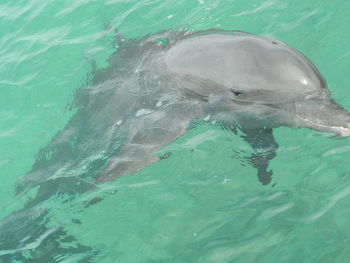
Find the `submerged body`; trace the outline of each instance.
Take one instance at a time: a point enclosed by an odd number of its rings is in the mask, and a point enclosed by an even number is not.
[[[165,146],[184,134],[193,120],[202,119],[234,131],[238,128],[242,131],[244,140],[252,146],[252,154],[248,159],[257,172],[259,181],[263,184],[270,184],[272,173],[268,167],[269,161],[275,157],[278,146],[273,137],[272,129],[281,126],[304,127],[345,136],[350,136],[350,118],[348,113],[331,100],[326,84],[317,69],[302,55],[281,42],[244,33],[218,30],[212,30],[188,34],[178,33],[170,31],[136,40],[120,39],[118,51],[110,58],[110,67],[94,73],[90,83],[77,91],[75,103],[78,110],[63,130],[54,137],[51,143],[41,150],[32,169],[18,184],[18,194],[39,185],[35,198],[28,200],[24,208],[14,213],[0,222],[1,242],[0,254],[6,262],[25,259],[28,254],[33,262],[47,262],[56,261],[59,254],[72,254],[71,242],[74,243],[74,253],[90,251],[89,259],[96,254],[95,250],[75,242],[75,238],[66,234],[62,225],[50,228],[46,211],[35,206],[56,194],[83,192],[95,187],[97,182],[112,180],[121,175],[133,173],[162,158],[167,158],[169,154],[160,157],[156,154]],[[89,207],[100,200],[95,197],[83,207]],[[81,224],[78,219],[72,223]],[[83,262],[91,262],[87,257]]]
[[[118,50],[110,59],[110,67],[94,73],[90,83],[77,91],[75,105],[78,110],[63,130],[54,137],[51,143],[41,150],[31,171],[18,182],[18,194],[39,185],[36,197],[27,201],[26,206],[1,222],[6,228],[13,219],[36,230],[35,241],[45,237],[49,242],[43,248],[43,257],[50,258],[53,250],[63,251],[58,240],[62,234],[58,228],[49,229],[41,216],[36,216],[36,205],[56,194],[84,192],[95,187],[97,182],[110,181],[121,175],[133,173],[169,155],[157,156],[159,151],[185,133],[193,120],[202,119],[234,131],[238,128],[242,131],[244,140],[252,146],[252,154],[248,159],[252,166],[256,168],[259,181],[263,184],[271,183],[272,172],[268,167],[270,160],[275,157],[278,145],[273,138],[272,129],[281,126],[304,127],[345,136],[350,136],[350,118],[348,113],[331,100],[326,84],[314,65],[302,55],[281,42],[252,35],[247,33],[212,30],[188,34],[176,33],[170,31],[136,40],[120,40]],[[10,258],[13,251],[31,248],[33,240],[27,238],[28,228],[19,228],[13,236],[7,232],[0,239],[4,244],[10,239],[12,244],[1,249],[1,254]],[[87,250],[84,246],[78,245],[76,249]]]
[[[217,30],[211,30],[189,34],[177,33],[170,31],[136,40],[121,40],[117,52],[110,58],[110,66],[103,71],[95,72],[90,86],[80,89],[77,94],[76,102],[79,109],[66,128],[55,137],[50,145],[43,149],[32,171],[23,178],[21,184],[27,186],[50,183],[56,189],[76,191],[75,183],[87,178],[93,178],[90,183],[112,180],[121,175],[133,173],[160,159],[157,154],[162,148],[185,133],[190,123],[195,119],[202,119],[218,123],[232,129],[237,127],[245,134],[244,138],[252,147],[254,151],[250,159],[253,166],[257,168],[259,180],[264,184],[269,184],[272,172],[268,170],[268,163],[274,157],[278,146],[272,135],[272,129],[280,126],[305,127],[346,136],[350,136],[350,118],[348,113],[332,101],[323,78],[313,64],[298,52],[279,41],[260,37],[246,33]]]

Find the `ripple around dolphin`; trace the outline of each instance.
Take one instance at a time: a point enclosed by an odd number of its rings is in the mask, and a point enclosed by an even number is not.
[[[169,146],[174,153],[154,166],[133,176],[126,176],[115,182],[104,183],[91,192],[53,195],[54,187],[48,188],[52,196],[30,208],[31,201],[39,191],[35,188],[23,195],[13,198],[16,180],[28,173],[39,149],[47,145],[66,124],[75,111],[69,111],[75,90],[86,83],[86,74],[95,62],[97,70],[105,66],[109,56],[114,52],[113,33],[108,27],[113,25],[127,38],[137,38],[170,28],[187,28],[192,31],[216,27],[242,30],[277,37],[306,54],[315,62],[327,79],[334,98],[348,108],[349,97],[347,76],[350,59],[348,49],[349,1],[330,1],[325,5],[323,0],[297,2],[293,1],[204,1],[102,0],[50,1],[32,0],[28,1],[3,1],[0,5],[0,77],[0,131],[1,203],[0,236],[0,262],[33,262],[37,263],[60,262],[193,262],[346,262],[349,257],[349,211],[347,204],[349,200],[348,139],[339,140],[329,139],[307,130],[278,129],[275,134],[280,144],[278,155],[270,164],[275,174],[275,186],[262,187],[255,179],[255,170],[239,160],[230,158],[233,150],[242,158],[251,151],[238,135],[229,137],[213,128],[194,128],[185,138]],[[88,146],[94,140],[106,145],[111,143],[110,138],[127,120],[119,117],[108,132],[107,140],[97,136],[83,142]],[[73,167],[71,176],[81,175],[89,162],[94,162],[104,156],[102,151],[80,160],[80,164]],[[47,222],[34,212],[43,208],[48,210]],[[207,114],[203,119],[209,127],[212,117]],[[159,108],[167,106],[164,100]],[[143,107],[152,111],[157,108]]]

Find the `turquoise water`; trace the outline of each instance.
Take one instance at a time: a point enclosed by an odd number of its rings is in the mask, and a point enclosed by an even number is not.
[[[277,128],[274,134],[280,146],[277,157],[270,164],[274,172],[272,183],[263,187],[256,178],[256,172],[251,166],[244,166],[237,156],[250,156],[250,147],[239,137],[205,125],[198,125],[163,151],[172,151],[171,158],[163,160],[133,175],[123,177],[115,181],[101,184],[93,191],[70,194],[52,194],[49,199],[33,203],[38,187],[19,195],[15,194],[17,182],[30,170],[42,148],[49,144],[56,133],[64,128],[76,110],[72,105],[75,91],[86,84],[95,68],[106,68],[109,56],[115,51],[114,40],[115,28],[126,38],[139,38],[171,28],[193,30],[216,28],[239,30],[275,37],[304,53],[319,69],[327,80],[333,98],[350,111],[350,95],[347,78],[350,62],[349,29],[350,19],[348,12],[350,5],[347,1],[303,1],[279,0],[263,1],[239,0],[233,1],[203,0],[161,1],[93,0],[45,1],[34,0],[30,1],[0,1],[0,103],[0,167],[1,171],[0,212],[0,262],[20,263],[25,262],[102,262],[327,262],[348,262],[350,239],[349,206],[350,198],[350,175],[348,167],[349,139],[335,139],[328,135],[305,129]]]

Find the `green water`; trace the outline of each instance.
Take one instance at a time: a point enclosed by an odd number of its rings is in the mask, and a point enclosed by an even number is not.
[[[136,0],[102,0],[22,1],[0,1],[0,168],[1,180],[0,203],[0,263],[97,262],[101,263],[128,262],[231,262],[349,262],[350,250],[350,208],[349,139],[333,139],[328,135],[305,129],[278,128],[273,132],[280,146],[277,157],[270,163],[274,173],[272,184],[263,187],[256,178],[256,171],[232,156],[241,151],[241,158],[249,155],[249,146],[238,136],[230,136],[227,132],[200,125],[163,150],[172,151],[171,157],[132,175],[101,185],[93,191],[78,193],[72,198],[56,195],[34,206],[35,211],[45,211],[43,219],[31,220],[39,216],[28,213],[28,226],[14,217],[36,194],[37,188],[19,196],[15,194],[16,182],[28,172],[35,161],[36,155],[66,124],[76,110],[70,107],[75,91],[85,84],[95,64],[99,68],[107,67],[107,58],[114,52],[114,28],[126,38],[137,38],[171,28],[194,30],[217,28],[246,31],[278,38],[304,53],[319,69],[326,79],[333,98],[350,111],[350,96],[348,76],[350,61],[349,29],[350,21],[348,1],[237,0],[233,1],[207,0]],[[36,236],[44,228],[46,234]],[[14,234],[21,242],[13,241]]]

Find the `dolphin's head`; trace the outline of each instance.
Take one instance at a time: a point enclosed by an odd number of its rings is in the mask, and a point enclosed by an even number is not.
[[[246,80],[241,82],[252,84],[243,86],[235,85],[228,88],[233,103],[242,105],[240,106],[250,110],[245,112],[251,113],[264,125],[278,126],[281,125],[310,128],[324,132],[336,133],[340,137],[350,136],[350,114],[332,100],[325,80],[314,64],[300,53],[292,49],[283,43],[271,40],[276,47],[270,48],[268,42],[246,43],[246,47],[251,45],[250,51],[255,59],[255,63],[250,68],[250,76],[245,76]]]
[[[255,126],[268,126],[275,127],[280,125],[311,128],[322,131],[336,133],[340,136],[350,136],[350,119],[348,113],[332,101],[328,92],[326,82],[315,66],[299,52],[278,41],[246,34],[236,35],[225,35],[213,34],[185,40],[167,50],[165,56],[165,63],[169,72],[182,79],[182,85],[187,89],[203,97],[207,97],[212,94],[221,94],[231,105],[232,112],[239,120]]]
[[[261,71],[257,72],[253,79],[259,74],[262,86],[257,89],[251,86],[247,88],[232,87],[229,89],[231,99],[234,104],[240,104],[242,109],[250,109],[246,111],[259,120],[260,120],[262,125],[270,124],[272,126],[287,125],[285,126],[305,127],[325,132],[334,133],[341,137],[350,136],[350,115],[332,99],[327,88],[327,84],[318,70],[310,61],[300,54],[295,52],[284,57],[286,60],[276,61],[270,64],[269,70],[273,76],[270,81],[266,76],[267,72],[261,75]],[[269,82],[272,86],[267,86]]]

